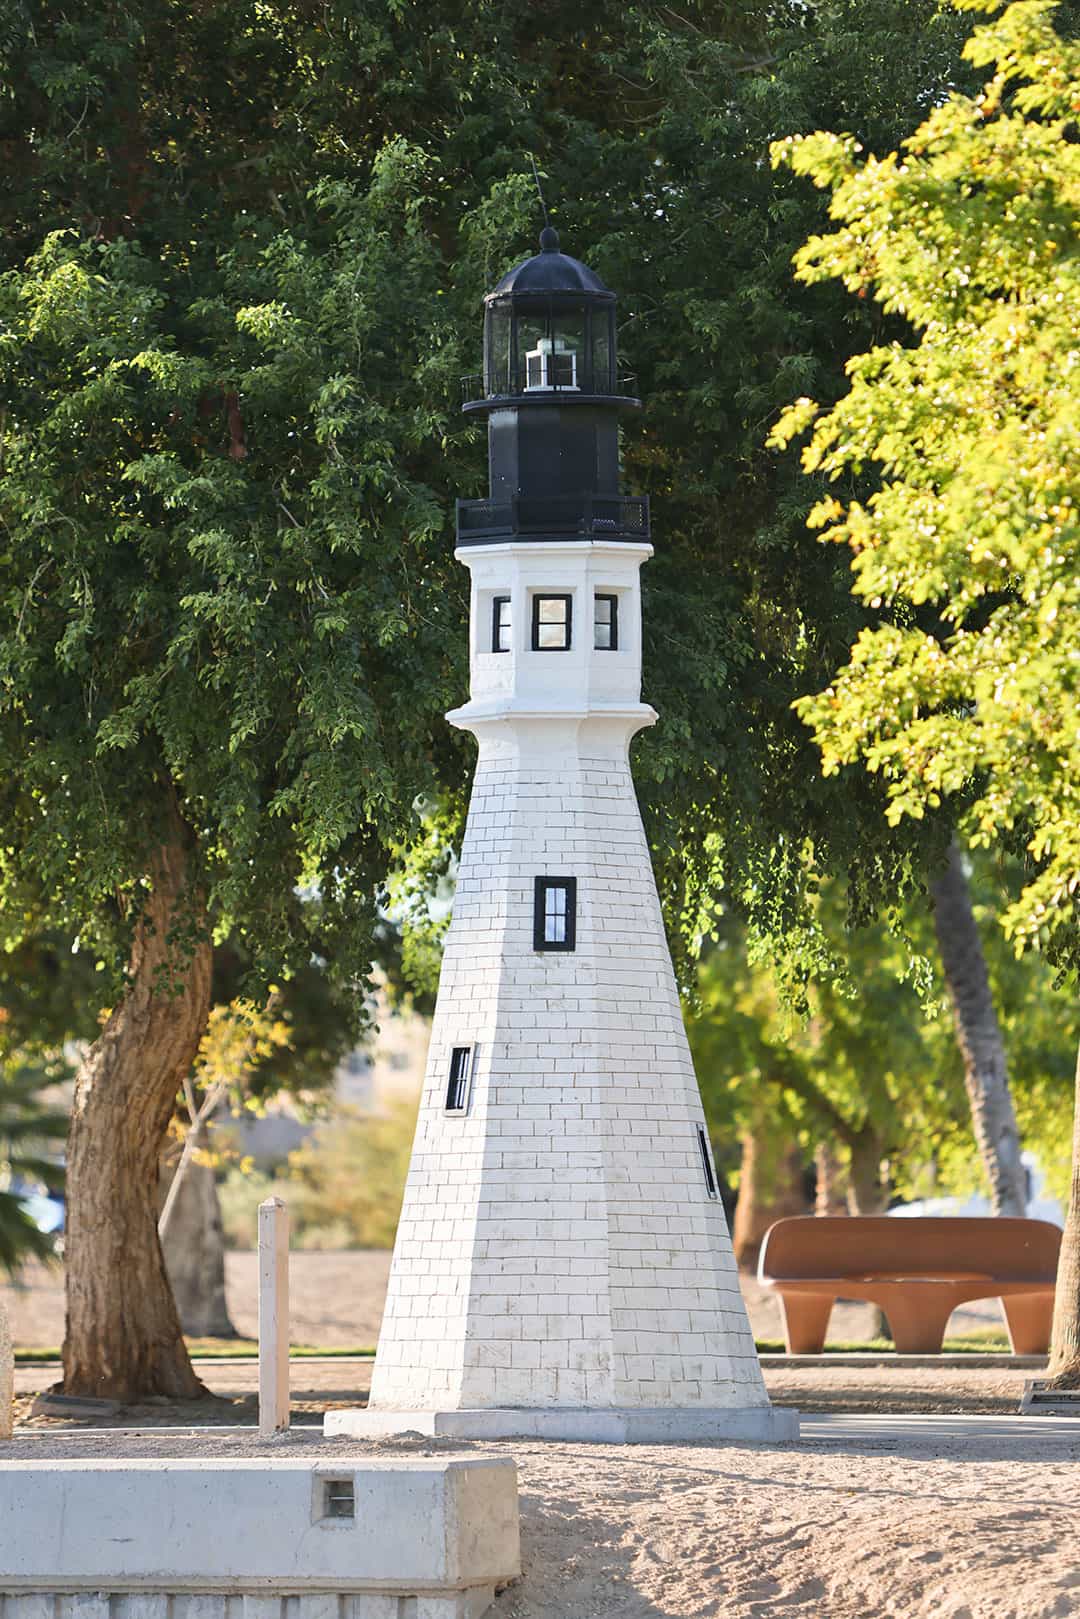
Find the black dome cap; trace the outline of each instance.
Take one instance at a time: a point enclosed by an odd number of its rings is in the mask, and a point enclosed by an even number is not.
[[[559,235],[553,227],[546,225],[540,236],[540,253],[520,263],[504,275],[486,299],[492,300],[514,295],[578,294],[594,300],[614,301],[615,296],[595,273],[580,261],[559,251]]]

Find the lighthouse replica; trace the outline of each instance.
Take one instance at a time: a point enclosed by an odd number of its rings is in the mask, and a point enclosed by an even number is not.
[[[367,1410],[326,1413],[325,1431],[373,1436],[409,1430],[460,1437],[539,1436],[570,1439],[793,1438],[796,1414],[770,1407],[740,1291],[628,760],[630,739],[657,716],[641,699],[640,565],[652,555],[647,500],[620,493],[619,414],[639,402],[620,395],[616,381],[615,297],[583,263],[561,253],[555,230],[544,229],[540,253],[511,270],[486,298],[483,380],[465,409],[488,418],[490,495],[458,504],[458,559],[471,570],[470,701],[446,717],[478,739],[479,753],[435,1013],[428,1064]]]

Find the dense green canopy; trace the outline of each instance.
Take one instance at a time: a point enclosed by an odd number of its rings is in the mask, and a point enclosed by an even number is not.
[[[957,0],[994,17],[972,34],[966,56],[993,74],[979,95],[950,95],[895,154],[860,161],[853,136],[820,134],[780,145],[775,152],[830,191],[835,231],[809,240],[798,259],[804,280],[835,278],[911,320],[911,343],[879,343],[850,362],[848,391],[824,413],[808,398],[791,407],[775,436],[781,446],[814,422],[803,464],[840,486],[818,503],[811,522],[853,552],[854,591],[885,619],[861,633],[832,684],[798,705],[817,735],[829,774],[857,760],[885,781],[890,821],[920,818],[952,802],[976,843],[1016,845],[1026,856],[1025,887],[1002,919],[1018,949],[1040,947],[1075,970],[1080,912],[1080,734],[1077,698],[1080,627],[1080,387],[1075,321],[1080,278],[1080,45],[1056,32],[1051,0]],[[1050,1370],[1073,1384],[1080,1382],[1080,1069],[1078,1062],[1071,1193],[1057,1283]],[[854,497],[848,479],[869,464],[880,473],[880,487],[867,498]]]
[[[470,758],[439,718],[464,687],[464,587],[451,557],[450,500],[481,488],[484,446],[456,415],[456,374],[476,365],[479,293],[533,242],[538,216],[527,157],[535,152],[563,239],[623,294],[621,340],[648,406],[625,443],[628,481],[655,497],[658,556],[648,571],[647,688],[663,719],[637,765],[671,919],[692,934],[721,881],[761,928],[813,950],[797,928],[803,864],[850,868],[857,903],[891,894],[907,878],[912,829],[869,843],[880,797],[875,783],[823,784],[789,702],[834,664],[865,618],[848,597],[841,561],[806,535],[795,463],[763,451],[763,432],[793,388],[837,391],[841,361],[879,318],[791,283],[790,253],[819,219],[817,199],[767,168],[770,137],[839,122],[870,144],[893,143],[955,75],[962,23],[927,0],[826,0],[809,7],[505,7],[498,5],[70,5],[60,12],[5,1],[0,29],[6,242],[0,309],[4,458],[0,489],[0,762],[4,848],[0,903],[29,883],[53,919],[117,961],[164,798],[174,789],[191,830],[217,936],[232,932],[264,979],[319,952],[347,979],[369,961],[375,898],[419,792],[460,795]],[[297,904],[301,884],[319,885],[319,907]]]
[[[868,500],[823,498],[811,522],[852,549],[855,593],[874,609],[886,605],[890,621],[860,634],[848,665],[828,689],[800,705],[822,744],[827,772],[860,756],[887,784],[890,821],[922,816],[955,794],[974,841],[1026,840],[1030,882],[1004,919],[1021,946],[1048,942],[1054,930],[1075,930],[1080,879],[1080,732],[1076,724],[1080,630],[1080,376],[1076,348],[1076,311],[1080,290],[1080,149],[1076,144],[1080,49],[1054,33],[1051,0],[1021,0],[975,33],[966,51],[971,60],[996,70],[982,96],[952,97],[895,153],[857,165],[855,138],[819,135],[777,149],[830,190],[837,231],[812,240],[798,257],[803,280],[836,277],[910,319],[920,335],[914,345],[880,344],[850,363],[850,389],[816,425],[803,465],[836,481],[869,463],[881,468],[882,486]],[[784,444],[816,414],[809,400],[789,412],[775,438]],[[983,0],[964,0],[973,9],[1000,10]]]

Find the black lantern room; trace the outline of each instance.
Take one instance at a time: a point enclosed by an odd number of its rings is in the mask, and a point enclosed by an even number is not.
[[[611,538],[642,541],[649,539],[648,500],[620,495],[618,421],[620,410],[640,406],[636,398],[620,393],[616,377],[615,296],[585,264],[560,252],[557,231],[547,226],[540,236],[541,252],[510,270],[485,298],[484,374],[467,385],[465,412],[487,412],[489,425],[489,499],[458,502],[458,544],[492,543],[513,538]]]

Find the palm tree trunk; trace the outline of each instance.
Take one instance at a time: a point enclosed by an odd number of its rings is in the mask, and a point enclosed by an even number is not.
[[[1026,1186],[1017,1125],[1010,1089],[1004,1044],[991,993],[984,952],[974,916],[960,845],[953,839],[944,870],[930,883],[935,929],[956,1026],[976,1142],[990,1181],[993,1214],[1023,1216],[1026,1210]]]
[[[148,1394],[191,1399],[205,1392],[190,1366],[156,1231],[159,1158],[179,1089],[196,1055],[209,1013],[212,951],[202,918],[188,893],[188,833],[171,798],[165,811],[166,837],[151,861],[151,888],[133,940],[127,988],[77,1074],[69,1140],[66,1248],[67,1329],[63,1353],[64,1391],[131,1401]]]
[[[1050,1377],[1060,1387],[1080,1388],[1080,1053],[1078,1053],[1072,1153],[1072,1172],[1070,1196],[1059,1262],[1051,1340]]]

